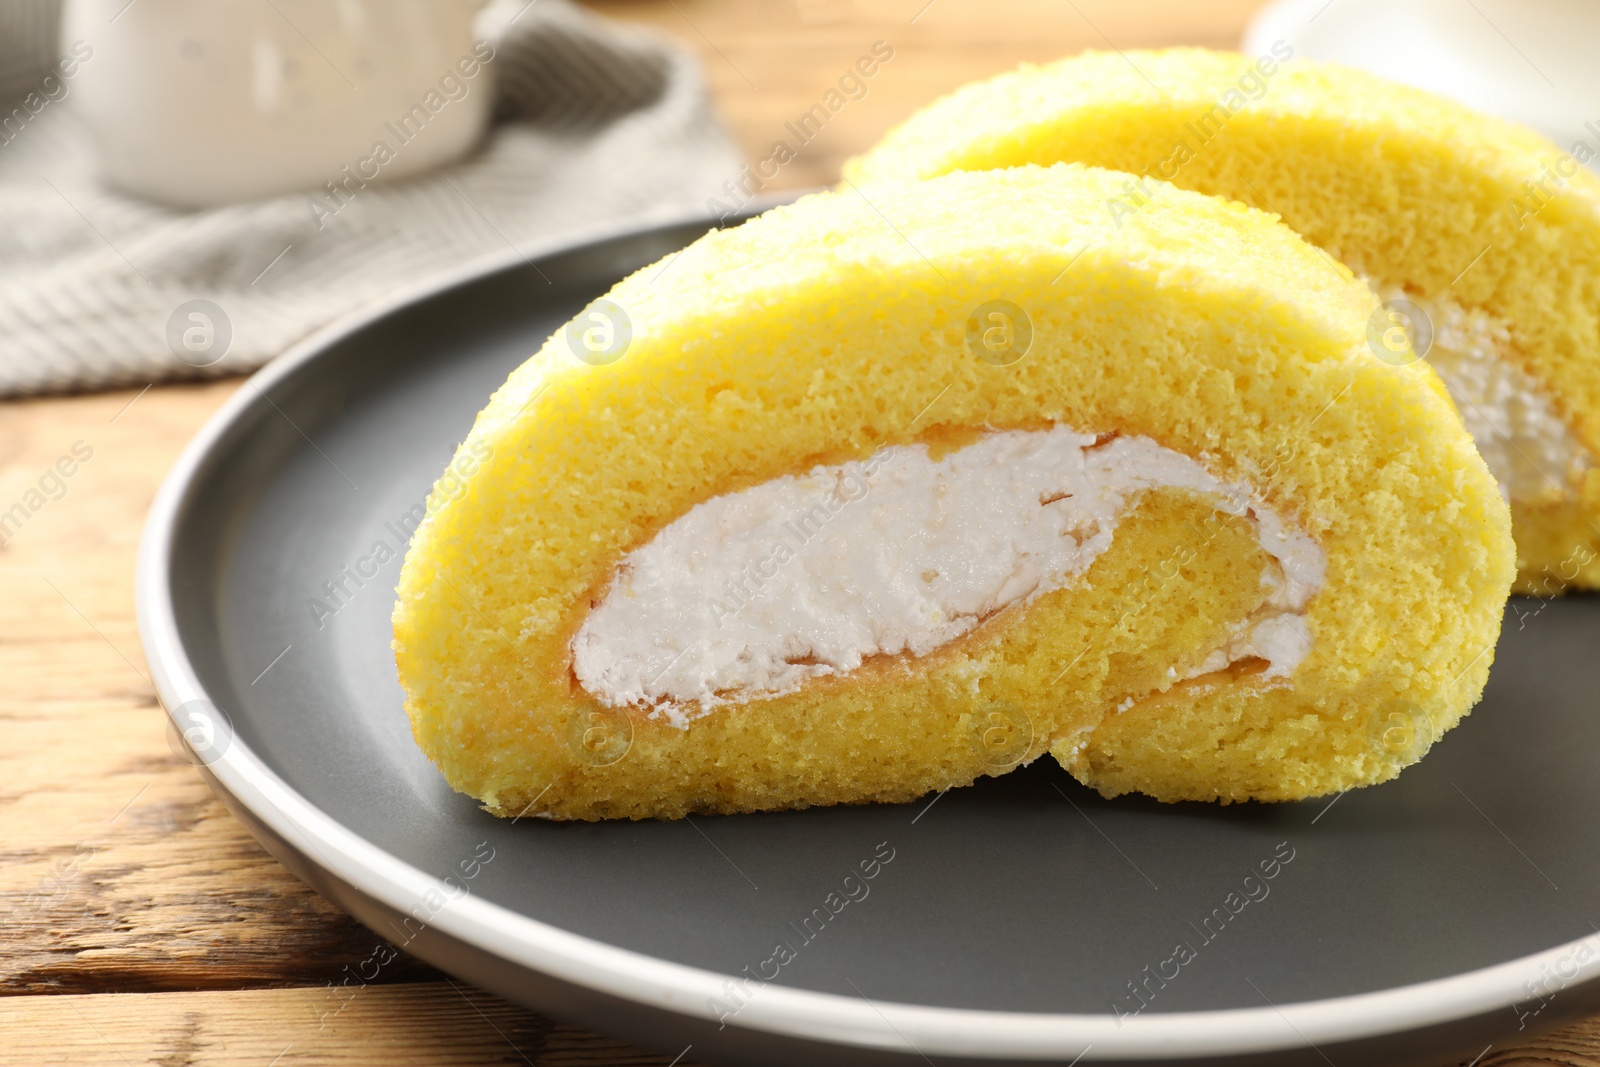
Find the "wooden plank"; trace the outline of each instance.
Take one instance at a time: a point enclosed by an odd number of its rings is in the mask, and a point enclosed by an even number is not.
[[[437,982],[367,987],[343,1000],[318,989],[0,998],[0,1066],[90,1062],[145,1067],[291,1067],[296,1064],[459,1065],[474,1067],[491,1064],[550,1067],[669,1067],[674,1056],[650,1052],[547,1020],[461,983]],[[686,1057],[677,1067],[694,1067]]]
[[[20,501],[28,514],[6,527],[0,562],[0,647],[0,807],[5,825],[0,844],[0,993],[228,989],[329,981],[371,953],[375,936],[314,894],[272,859],[218,803],[194,770],[170,751],[164,719],[146,675],[134,620],[133,567],[142,518],[179,449],[238,385],[229,383],[10,404],[0,407],[0,515]],[[386,981],[436,977],[438,973],[407,956],[384,971]],[[57,468],[78,443],[83,461]]]
[[[221,992],[0,997],[0,1067],[55,1062],[93,1062],[192,1067],[287,1067],[299,1063],[408,1065],[495,1064],[565,1067],[694,1067],[692,1047],[667,1054],[645,1050],[541,1017],[458,981],[363,987],[349,996],[314,988]],[[1591,1022],[1513,1046],[1487,1048],[1472,1067],[1597,1067],[1600,1063],[1600,1030]]]
[[[402,956],[346,1004],[328,990],[346,965],[367,958],[375,938],[293,879],[217,803],[192,769],[173,757],[145,670],[134,621],[132,562],[148,503],[181,446],[238,385],[232,382],[0,405],[0,517],[21,502],[26,513],[0,530],[0,678],[0,854],[0,1063],[72,1061],[259,1065],[294,1062],[619,1064],[662,1065],[672,1060],[546,1020],[466,987],[456,988],[420,962]],[[896,55],[767,185],[771,190],[833,183],[840,164],[923,103],[967,81],[1089,47],[1235,43],[1256,1],[1116,0],[759,0],[731,5],[724,0],[604,0],[591,6],[608,15],[654,25],[699,53],[714,95],[748,157],[758,161],[876,40],[889,41]],[[1481,1066],[1600,1065],[1600,1019],[1546,1038],[1483,1055]],[[57,480],[50,475],[79,443],[93,454]]]

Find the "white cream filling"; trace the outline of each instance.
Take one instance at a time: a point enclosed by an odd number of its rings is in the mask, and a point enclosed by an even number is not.
[[[993,432],[935,461],[922,445],[886,447],[864,461],[824,466],[702,502],[623,559],[609,589],[581,626],[571,645],[575,677],[586,691],[608,706],[653,706],[650,715],[682,726],[720,704],[792,692],[811,679],[852,672],[872,656],[930,653],[969,632],[993,614],[1056,589],[1083,572],[1110,543],[1119,517],[1141,491],[1168,486],[1214,496],[1219,511],[1248,518],[1273,562],[1262,576],[1268,599],[1191,677],[1252,657],[1268,661],[1267,676],[1288,676],[1311,647],[1304,608],[1325,579],[1326,555],[1312,538],[1268,509],[1243,485],[1220,481],[1195,460],[1142,437],[1115,438],[1097,446],[1095,437],[1058,427],[1049,430]]]
[[[1385,300],[1403,298],[1415,302],[1431,319],[1434,337],[1425,358],[1437,371],[1454,400],[1468,430],[1506,499],[1529,502],[1572,494],[1581,483],[1584,472],[1594,465],[1594,457],[1559,411],[1546,387],[1510,358],[1511,342],[1507,326],[1480,310],[1468,310],[1448,298],[1420,298],[1395,289],[1385,293]]]

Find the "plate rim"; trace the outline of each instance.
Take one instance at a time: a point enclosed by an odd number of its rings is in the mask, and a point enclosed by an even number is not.
[[[1182,1059],[1275,1052],[1388,1036],[1467,1020],[1526,1002],[1523,982],[1552,972],[1563,976],[1562,991],[1600,979],[1600,953],[1590,937],[1581,937],[1529,955],[1471,971],[1377,991],[1255,1008],[1143,1013],[1121,1019],[1109,1014],[1010,1012],[874,1000],[765,983],[725,1024],[731,1028],[868,1050],[1024,1060],[1066,1059],[1095,1049],[1097,1060]],[[170,725],[182,729],[172,710],[194,700],[211,701],[184,647],[171,590],[172,549],[197,478],[237,424],[271,404],[266,392],[322,357],[338,343],[417,302],[544,258],[631,237],[718,220],[701,213],[674,213],[586,231],[527,253],[515,248],[432,277],[346,314],[308,335],[248,378],[187,444],[163,481],[144,524],[136,565],[136,619],[151,677]],[[720,1022],[708,1003],[723,994],[729,975],[648,955],[569,931],[468,893],[445,901],[428,919],[427,927],[472,949],[573,985],[701,1023]],[[443,883],[349,829],[285,782],[236,735],[224,751],[204,767],[229,795],[327,876],[402,914],[409,914]],[[764,198],[736,216],[742,221],[792,195]],[[1569,979],[1560,965],[1575,958],[1579,964]]]

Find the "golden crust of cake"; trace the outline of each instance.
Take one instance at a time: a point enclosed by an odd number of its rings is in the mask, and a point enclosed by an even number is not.
[[[1375,359],[1364,342],[1373,293],[1264,212],[1172,189],[1118,228],[1102,207],[1126,177],[1077,165],[957,175],[872,195],[822,193],[697,242],[674,259],[626,278],[605,298],[626,313],[632,337],[621,357],[598,366],[578,359],[560,331],[495,394],[462,447],[476,468],[437,487],[404,565],[395,612],[395,650],[416,740],[452,783],[498,814],[575,819],[659,817],[914,797],[1005,770],[1054,746],[1075,775],[1109,793],[1135,788],[1165,799],[1294,799],[1386,779],[1421,751],[1396,756],[1387,718],[1398,705],[1429,743],[1458,721],[1482,693],[1513,568],[1508,510],[1436,378],[1424,365],[1397,366]],[[899,444],[1057,423],[1099,434],[1146,435],[1253,489],[1317,540],[1327,555],[1327,583],[1307,607],[1314,648],[1284,684],[1238,668],[1175,684],[1261,602],[1264,557],[1250,526],[1179,490],[1150,491],[1123,517],[1111,545],[1077,582],[1001,613],[928,657],[887,659],[786,695],[721,706],[681,729],[637,709],[603,708],[573,680],[569,641],[625,556],[696,504],[729,490]],[[1001,368],[976,358],[966,341],[967,316],[996,298],[1024,308],[1034,336],[1026,357]],[[1136,746],[1121,726],[1142,716],[1178,729]]]
[[[958,90],[915,114],[844,171],[858,185],[929,178],[954,171],[1073,161],[1130,172],[1136,177],[1107,199],[1107,212],[1137,212],[1153,186],[1139,187],[1138,176],[1161,177],[1183,188],[1239,200],[1276,213],[1310,241],[1369,276],[1380,289],[1401,288],[1425,298],[1446,297],[1507,325],[1514,359],[1553,391],[1569,423],[1590,452],[1600,456],[1600,179],[1580,165],[1593,149],[1574,145],[1571,155],[1532,132],[1428,93],[1338,66],[1195,49],[1083,54],[1045,66],[1028,66]],[[1572,560],[1600,556],[1600,495],[1581,491],[1563,506],[1516,510],[1520,560],[1517,591],[1542,594],[1567,584],[1600,589],[1600,568],[1582,566],[1571,579]]]

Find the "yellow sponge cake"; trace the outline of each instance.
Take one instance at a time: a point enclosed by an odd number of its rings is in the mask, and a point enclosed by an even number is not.
[[[1366,340],[1375,294],[1265,212],[1170,187],[1119,225],[1103,209],[1127,176],[1065,164],[952,175],[878,194],[821,193],[698,241],[669,263],[633,274],[560,331],[497,391],[464,444],[474,469],[437,487],[405,561],[394,618],[395,650],[416,740],[453,785],[499,815],[576,819],[663,817],[913,798],[1003,772],[1052,749],[1075,776],[1109,794],[1136,790],[1163,799],[1298,799],[1392,778],[1464,715],[1482,692],[1514,566],[1508,507],[1428,365],[1376,358]]]

